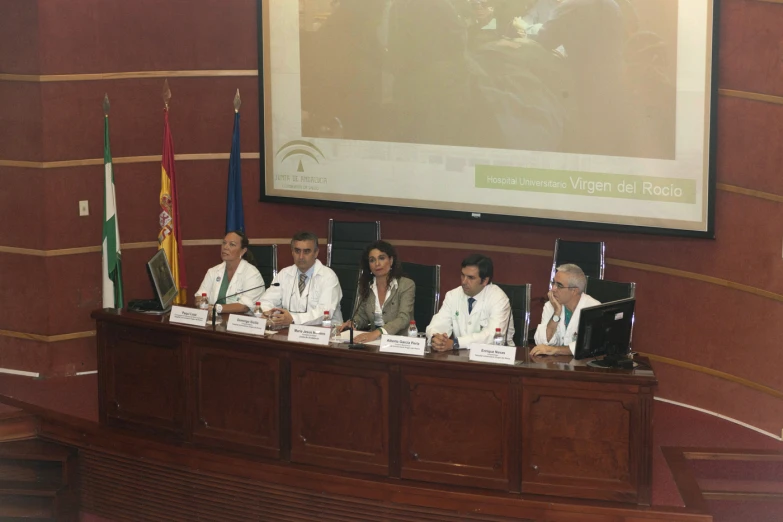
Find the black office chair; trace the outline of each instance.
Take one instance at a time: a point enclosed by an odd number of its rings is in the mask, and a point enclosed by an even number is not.
[[[530,317],[531,284],[515,285],[494,283],[505,292],[510,301],[513,320],[513,324],[515,329],[513,340],[515,346],[527,346],[529,329]]]
[[[440,265],[426,265],[407,262],[402,262],[403,275],[413,280],[416,285],[414,313],[413,318],[416,322],[417,328],[422,333],[430,323],[433,317],[437,312],[439,308],[440,292]]]
[[[248,250],[255,259],[255,265],[262,276],[267,289],[276,276],[278,271],[277,258],[277,244],[271,245],[249,245]]]
[[[632,282],[618,282],[600,279],[588,276],[587,280],[586,293],[600,302],[605,303],[622,299],[631,298],[635,297],[635,290],[636,284]]]
[[[561,265],[570,263],[575,264],[580,267],[587,276],[600,279],[603,279],[605,264],[605,242],[593,242],[571,241],[563,240],[557,238],[555,244],[552,269],[550,276],[550,281],[554,280],[556,272],[556,268]]]
[[[327,259],[327,267],[355,267],[359,266],[360,257],[363,250],[369,243],[381,239],[380,226],[380,221],[370,222],[341,222],[330,219],[328,230]]]

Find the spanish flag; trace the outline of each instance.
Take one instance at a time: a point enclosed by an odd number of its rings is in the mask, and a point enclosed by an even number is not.
[[[184,263],[182,255],[181,232],[179,221],[177,190],[175,171],[173,140],[170,132],[168,108],[164,108],[164,133],[161,176],[161,187],[159,200],[161,209],[159,217],[160,231],[158,237],[159,249],[165,249],[175,283],[179,291],[173,303],[180,305],[185,305],[187,297],[187,287]]]

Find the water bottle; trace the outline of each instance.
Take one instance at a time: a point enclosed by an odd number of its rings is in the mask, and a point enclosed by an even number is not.
[[[209,306],[208,298],[207,297],[207,293],[202,293],[201,296],[201,300],[199,304],[199,308],[203,310],[208,310]]]
[[[504,338],[501,331],[501,328],[496,328],[493,340],[493,344],[495,345],[502,346],[504,343]]]
[[[332,325],[332,322],[330,314],[328,310],[327,309],[324,313],[322,321],[322,327],[329,328],[331,329]]]
[[[411,320],[408,329],[408,337],[417,338],[418,336],[418,330],[416,324],[414,320]]]
[[[261,318],[263,315],[263,313],[260,302],[256,302],[253,311],[253,315],[257,318]]]

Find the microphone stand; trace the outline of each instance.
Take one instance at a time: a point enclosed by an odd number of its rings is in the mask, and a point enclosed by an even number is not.
[[[351,324],[349,334],[349,340],[348,349],[356,349],[363,350],[367,348],[366,345],[359,343],[354,343],[354,334],[355,314],[357,313],[360,302],[360,299],[355,299],[353,310],[351,316]],[[359,288],[357,286],[357,293],[359,292]]]
[[[222,299],[218,299],[215,304],[217,305],[218,303],[217,301],[221,301],[221,300],[225,303],[227,299],[240,295],[247,292],[261,288],[265,288],[267,285],[258,285],[258,286],[243,290],[230,295]],[[216,328],[216,317],[217,313],[213,307],[212,316],[212,324],[213,332]],[[273,283],[268,286],[280,286],[280,283]]]

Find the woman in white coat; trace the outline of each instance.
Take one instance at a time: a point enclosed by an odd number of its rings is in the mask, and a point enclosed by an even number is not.
[[[196,306],[200,304],[205,293],[209,304],[214,306],[217,313],[244,313],[252,309],[264,291],[265,285],[262,277],[254,265],[252,255],[248,250],[249,242],[245,234],[241,231],[233,231],[225,235],[221,248],[222,263],[209,269],[196,294]]]

